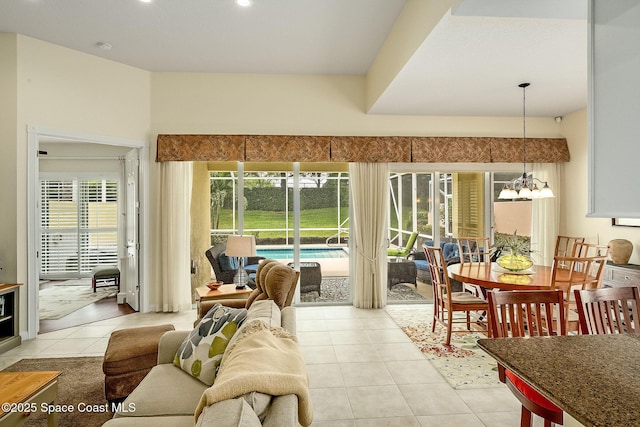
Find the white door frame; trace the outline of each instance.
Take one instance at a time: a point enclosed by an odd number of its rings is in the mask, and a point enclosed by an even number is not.
[[[38,290],[39,278],[37,253],[39,249],[38,234],[38,220],[36,205],[38,199],[39,165],[38,152],[41,139],[52,138],[67,143],[87,143],[120,146],[140,149],[140,190],[139,194],[140,204],[140,281],[141,285],[140,298],[143,312],[148,305],[145,278],[149,277],[149,263],[146,256],[148,246],[149,232],[148,234],[147,207],[149,203],[149,185],[148,170],[149,146],[144,142],[127,140],[116,138],[68,132],[27,125],[27,217],[28,282],[27,291],[27,332],[23,339],[32,339],[36,337],[39,329],[38,300]]]

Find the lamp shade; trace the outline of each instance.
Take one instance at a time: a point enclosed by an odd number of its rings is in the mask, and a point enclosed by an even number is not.
[[[229,235],[226,246],[225,254],[228,256],[242,257],[255,256],[256,254],[256,248],[255,237],[252,235],[243,236],[233,235]]]

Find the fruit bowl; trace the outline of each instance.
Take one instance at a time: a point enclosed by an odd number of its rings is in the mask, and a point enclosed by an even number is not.
[[[213,281],[208,283],[207,282],[207,287],[211,290],[216,290],[224,283],[221,281]]]
[[[498,258],[496,262],[501,267],[507,270],[515,272],[530,269],[533,265],[533,261],[529,257],[521,255],[503,255]]]

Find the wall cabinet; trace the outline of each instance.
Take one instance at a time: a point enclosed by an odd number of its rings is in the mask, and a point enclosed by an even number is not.
[[[625,183],[637,182],[637,164],[640,157],[640,145],[638,141],[640,133],[640,86],[638,82],[640,70],[640,4],[637,0],[589,0],[589,97],[588,104],[589,124],[588,185],[589,193],[588,216],[615,218],[640,218],[640,197],[628,192]]]
[[[22,342],[19,334],[19,290],[20,284],[0,284],[0,354],[12,348],[17,347]]]

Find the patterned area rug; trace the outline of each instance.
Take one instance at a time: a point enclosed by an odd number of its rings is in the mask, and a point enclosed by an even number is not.
[[[302,293],[300,297],[302,302],[346,302],[348,299],[350,285],[348,277],[327,277],[322,279],[320,296],[316,291],[310,292]],[[387,290],[387,297],[388,301],[423,301],[426,299],[416,291],[414,285],[404,284],[397,284]]]
[[[446,329],[440,325],[436,325],[435,333],[431,333],[431,327],[434,307],[422,305],[413,307],[404,305],[405,306],[387,306],[385,310],[448,382],[454,389],[485,388],[502,385],[498,380],[496,360],[482,351],[476,344],[477,339],[486,338],[484,334],[478,333],[452,334],[450,346],[445,345],[446,337]]]
[[[90,279],[85,279],[85,286],[80,286],[76,283],[66,286],[62,283],[39,291],[39,310],[40,320],[52,320],[59,319],[81,308],[107,297],[116,295],[117,291],[117,287],[107,287],[97,288],[95,293],[93,292]]]

